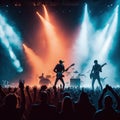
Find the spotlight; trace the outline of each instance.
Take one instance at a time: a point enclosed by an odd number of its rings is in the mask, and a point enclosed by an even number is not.
[[[30,65],[32,68],[32,75],[33,73],[38,74],[36,73],[40,74],[38,73],[42,70],[40,69],[44,69],[42,66],[42,62],[39,56],[29,47],[25,44],[23,44],[24,52],[27,59],[27,61]]]
[[[108,23],[103,29],[95,33],[95,38],[94,36],[95,42],[96,43],[92,45],[93,50],[94,48],[95,54],[94,52],[95,56],[100,52],[102,47],[104,44],[106,37],[110,24]]]
[[[100,54],[100,58],[102,59],[105,58],[103,59],[107,58],[109,54],[111,49],[113,49],[111,48],[115,46],[114,45],[113,41],[116,41],[114,39],[116,38],[114,38],[116,33],[118,21],[118,9],[119,7],[118,4],[114,11],[114,15],[113,13],[111,20],[113,20],[111,22],[107,33],[108,33],[105,39],[106,39],[101,52]]]
[[[20,64],[20,62],[17,58],[13,51],[11,46],[14,45],[16,46],[17,44],[18,49],[20,45],[20,41],[16,38],[18,38],[16,34],[13,30],[11,26],[7,24],[4,17],[0,14],[0,22],[1,20],[0,25],[0,41],[6,49],[7,50],[9,55],[11,59],[11,61],[14,66],[18,72],[22,72],[23,70],[23,69]]]
[[[74,59],[76,60],[76,64],[79,60],[81,62],[77,64],[79,64],[78,67],[80,64],[84,64],[82,63],[87,59],[89,51],[89,43],[88,45],[89,41],[88,40],[90,35],[91,35],[90,31],[88,30],[92,30],[92,23],[91,25],[88,13],[88,9],[87,4],[85,4],[84,13],[83,20],[82,24],[80,28],[80,32],[78,38],[75,43],[74,48],[74,53],[75,51],[74,55],[75,53]]]
[[[0,37],[1,42],[8,51],[9,55],[11,59],[11,61],[14,66],[18,72],[22,72],[23,70],[23,68],[21,66],[19,61],[16,57],[11,47],[10,46],[9,42],[8,41],[5,37]]]
[[[3,17],[0,13],[0,25],[2,28],[2,29],[5,34],[5,35],[7,38],[10,44],[18,49],[22,50],[21,49],[21,46],[22,44],[18,33],[16,29],[15,31],[15,28],[12,26],[10,26],[5,18],[6,17]]]
[[[45,19],[48,21],[49,21],[49,17],[46,6],[44,5],[42,5],[44,10],[45,15]]]
[[[48,57],[52,58],[51,54],[52,56],[53,54],[57,57],[61,57],[59,56],[63,54],[64,53],[60,50],[63,50],[63,46],[61,40],[61,38],[59,34],[57,34],[56,30],[53,24],[50,23],[52,22],[47,21],[43,16],[42,17],[38,11],[35,13],[37,14],[39,18],[42,22],[44,26],[43,25],[44,28],[47,39],[47,40],[49,47],[49,54],[50,56]],[[55,49],[56,47],[56,51]]]

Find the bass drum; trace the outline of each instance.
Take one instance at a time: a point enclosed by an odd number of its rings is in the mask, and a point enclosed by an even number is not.
[[[80,80],[81,82],[80,78],[71,78],[70,81],[70,87],[80,87]]]
[[[49,79],[45,78],[41,79],[39,82],[40,86],[44,86],[43,85],[49,86],[51,83],[51,81]]]

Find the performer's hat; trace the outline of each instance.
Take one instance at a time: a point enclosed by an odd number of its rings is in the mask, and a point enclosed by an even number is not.
[[[59,63],[64,63],[64,61],[60,60],[59,59]]]

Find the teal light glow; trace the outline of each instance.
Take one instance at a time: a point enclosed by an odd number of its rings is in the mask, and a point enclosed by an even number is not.
[[[12,48],[12,46],[16,46],[16,48],[20,48],[21,44],[21,42],[19,36],[17,36],[16,31],[14,31],[12,27],[6,23],[5,19],[0,13],[0,22],[1,20],[0,25],[0,41],[4,47],[5,47],[8,52],[8,54],[10,58],[12,63],[18,72],[22,72],[23,71],[23,67],[22,69],[20,62],[17,58]]]

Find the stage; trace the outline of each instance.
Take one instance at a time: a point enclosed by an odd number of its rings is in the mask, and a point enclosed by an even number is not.
[[[76,64],[68,70],[64,74],[65,87],[78,87],[91,88],[92,80],[90,79],[90,75],[94,61],[97,59],[100,65],[107,63],[102,69],[102,71],[100,74],[100,78],[103,85],[109,84],[113,87],[119,87],[120,83],[119,81],[120,67],[120,33],[120,4],[119,0],[107,0],[109,1],[99,0],[95,1],[91,0],[65,1],[60,2],[52,1],[41,1],[30,0],[30,2],[20,1],[4,2],[4,0],[0,2],[0,84],[4,86],[16,86],[20,79],[24,80],[27,85],[34,86],[40,86],[39,80],[40,81],[39,77],[43,72],[50,83],[49,87],[53,86],[56,78],[56,74],[53,70],[56,64],[58,64],[59,60],[63,60],[65,68],[66,68],[72,64]],[[98,85],[96,81],[95,85],[96,89]],[[58,87],[60,86],[61,82],[59,82]]]

